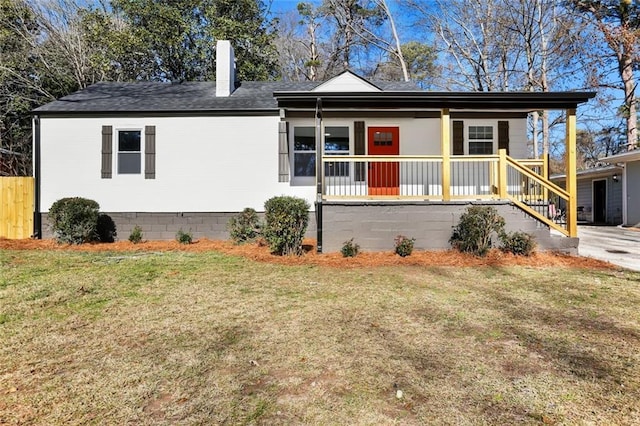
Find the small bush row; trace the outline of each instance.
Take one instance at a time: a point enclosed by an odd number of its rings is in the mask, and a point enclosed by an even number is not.
[[[99,211],[99,205],[96,201],[80,197],[66,197],[53,203],[49,211],[48,217],[55,240],[60,243],[77,244],[96,242],[114,242],[117,235],[116,225],[111,217]],[[135,244],[140,243],[143,238],[142,229],[136,224],[129,236],[129,241]],[[188,244],[192,242],[192,233],[180,230],[176,235],[176,240],[181,243]]]
[[[485,256],[492,247],[492,236],[496,235],[501,244],[500,249],[505,252],[527,256],[531,255],[535,250],[535,241],[533,236],[527,233],[517,232],[508,233],[504,230],[505,220],[500,216],[495,208],[490,206],[469,206],[461,216],[458,225],[454,228],[453,233],[449,241],[454,248],[462,252],[467,252],[479,256]]]
[[[253,208],[246,208],[238,215],[230,219],[228,226],[232,240],[239,244],[253,241],[263,236],[274,255],[299,255],[303,253],[302,241],[308,225],[309,217],[309,204],[301,198],[286,196],[272,197],[265,202],[265,221],[263,225],[257,213]],[[496,235],[501,244],[499,249],[518,255],[530,256],[534,251],[536,244],[533,236],[523,232],[505,233],[505,220],[500,216],[495,208],[490,206],[470,206],[465,210],[454,229],[449,241],[454,249],[480,256],[486,255],[492,246],[492,237]],[[113,242],[117,234],[115,224],[109,216],[99,212],[99,205],[96,201],[79,197],[60,199],[54,203],[49,211],[49,217],[54,235],[58,242],[76,244],[98,241]],[[414,247],[415,239],[398,234],[394,241],[395,253],[402,257],[411,255]],[[361,248],[352,239],[344,242],[341,252],[344,257],[355,257]],[[190,244],[193,240],[192,232],[186,232],[181,229],[176,233],[176,240],[182,244]],[[136,224],[128,239],[135,244],[141,242],[143,237],[142,229]]]

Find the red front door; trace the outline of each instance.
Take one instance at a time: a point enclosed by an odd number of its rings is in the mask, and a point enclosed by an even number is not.
[[[399,195],[399,162],[372,162],[369,164],[368,179],[369,195]],[[395,156],[399,155],[399,127],[368,127],[368,155],[374,155]]]

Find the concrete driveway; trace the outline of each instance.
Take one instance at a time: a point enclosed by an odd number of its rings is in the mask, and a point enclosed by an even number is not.
[[[640,271],[640,229],[634,228],[625,228],[613,226],[584,226],[580,225],[578,228],[579,246],[578,251],[580,256],[585,256],[607,261],[616,265],[624,267],[636,271]]]

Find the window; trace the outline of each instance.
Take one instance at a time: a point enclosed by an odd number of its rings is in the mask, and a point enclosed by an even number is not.
[[[325,144],[324,149],[326,155],[349,155],[350,142],[349,141],[349,127],[343,126],[327,126],[325,129]],[[329,162],[325,164],[325,176],[329,177],[334,176],[349,176],[349,163],[345,162]]]
[[[117,168],[118,174],[141,174],[141,130],[120,130],[118,133],[118,154],[117,152],[118,163]]]
[[[469,147],[468,152],[469,155],[488,155],[493,154],[493,126],[468,126],[469,143],[468,146]]]
[[[315,134],[315,127],[294,127],[294,134],[293,148],[294,158],[294,163],[293,167],[294,171],[294,176],[299,177],[311,177],[315,176],[316,167]]]

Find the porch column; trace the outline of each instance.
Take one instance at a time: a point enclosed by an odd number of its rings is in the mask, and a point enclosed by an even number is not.
[[[323,166],[322,159],[324,143],[322,128],[322,102],[321,98],[317,98],[316,102],[315,121],[316,128],[315,131],[316,163],[316,200],[315,204],[316,210],[317,240],[317,253],[322,253],[323,237],[323,219],[322,215],[323,201]]]
[[[450,121],[450,113],[448,108],[446,108],[441,110],[441,145],[442,167],[442,197],[443,201],[450,201]]]
[[[576,154],[576,108],[571,108],[566,110],[566,145],[565,149],[566,189],[569,195],[568,204],[566,210],[567,230],[570,237],[577,237],[577,182],[576,173],[577,169]]]

